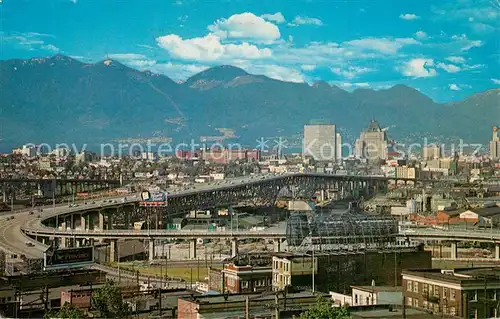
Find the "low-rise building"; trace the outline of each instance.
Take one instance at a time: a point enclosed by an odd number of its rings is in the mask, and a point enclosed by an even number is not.
[[[404,293],[403,291],[405,305],[413,307],[419,308],[445,315],[457,316],[465,318],[497,318],[500,314],[498,307],[500,296],[500,267],[490,267],[486,268],[467,268],[451,270],[429,269],[417,269],[403,270],[402,274]]]
[[[248,311],[252,318],[275,318],[276,312],[279,312],[281,318],[291,318],[291,316],[286,317],[282,314],[295,311],[296,313],[308,309],[311,305],[316,304],[318,296],[328,299],[328,295],[320,293],[313,293],[309,291],[300,291],[296,292],[278,292],[273,294],[259,293],[237,294],[209,295],[186,297],[178,298],[178,319],[205,319],[236,318],[245,318],[246,306],[248,302]]]
[[[376,305],[402,305],[403,299],[403,288],[400,286],[352,286],[352,297],[351,295],[352,302],[351,306]]]
[[[274,290],[282,290],[289,285],[299,289],[312,289],[313,273],[315,290],[327,293],[331,291],[350,294],[352,285],[370,285],[373,280],[381,285],[392,286],[401,285],[401,270],[407,268],[431,268],[431,253],[419,247],[411,247],[407,248],[399,248],[375,251],[376,250],[342,252],[316,253],[313,260],[312,254],[285,253],[273,253],[272,276]]]
[[[231,263],[224,265],[223,270],[210,268],[209,275],[209,289],[213,291],[234,293],[253,292],[260,292],[272,290],[272,268],[267,266],[255,266],[249,265],[239,266]]]

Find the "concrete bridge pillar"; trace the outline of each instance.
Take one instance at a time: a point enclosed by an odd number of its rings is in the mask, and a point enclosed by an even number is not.
[[[233,238],[231,241],[231,257],[234,257],[238,255],[238,240],[237,238]]]
[[[500,244],[497,243],[495,246],[495,258],[496,260],[500,260]]]
[[[107,214],[107,228],[108,230],[112,230],[113,228],[113,213],[111,212]]]
[[[197,240],[195,239],[191,239],[189,243],[189,258],[192,259],[196,259],[197,257]]]
[[[66,240],[68,239],[64,238],[60,238],[58,239],[59,243],[59,248],[66,248],[67,244],[66,246]]]
[[[83,214],[81,214],[80,217],[80,228],[85,231],[86,230],[87,230],[85,215]]]
[[[455,260],[456,258],[457,260],[457,242],[452,242],[451,245],[451,259]]]
[[[117,241],[116,239],[112,239],[110,240],[109,251],[109,262],[113,262],[117,261]]]
[[[281,250],[281,239],[278,238],[273,240],[274,252],[280,252]]]
[[[103,211],[99,211],[98,214],[98,227],[100,230],[104,230],[104,216],[102,212]]]
[[[149,261],[153,261],[155,256],[154,255],[155,251],[154,240],[152,239],[150,239],[148,244],[149,246],[148,253],[150,254],[148,255]]]

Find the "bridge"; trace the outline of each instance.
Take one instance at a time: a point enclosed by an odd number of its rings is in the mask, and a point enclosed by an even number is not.
[[[75,194],[79,192],[90,191],[90,192],[117,187],[123,183],[119,180],[97,179],[78,179],[56,178],[51,179],[39,178],[0,178],[0,189],[2,193],[2,201],[7,203],[9,198],[15,201],[16,190],[22,187],[26,188],[28,190],[40,190],[46,198],[51,198],[57,196]]]
[[[237,251],[238,239],[245,238],[266,238],[274,241],[277,249],[285,235],[284,229],[271,228],[260,232],[235,231],[209,232],[205,231],[139,230],[130,230],[130,220],[126,223],[127,229],[113,229],[115,216],[121,212],[126,214],[136,211],[138,198],[132,197],[125,201],[118,203],[116,198],[105,203],[97,203],[75,207],[59,206],[44,209],[40,217],[25,211],[15,214],[14,219],[1,219],[0,230],[2,245],[7,252],[40,258],[50,242],[56,240],[62,246],[91,244],[96,240],[108,241],[112,252],[118,239],[141,239],[149,241],[150,253],[154,248],[154,240],[164,238],[185,238],[189,240],[191,249],[196,253],[196,238],[225,238],[231,240],[233,255]],[[369,194],[385,188],[388,181],[420,183],[433,183],[437,180],[424,181],[373,176],[344,176],[324,174],[300,173],[292,174],[243,177],[219,182],[214,182],[194,185],[191,189],[169,191],[167,207],[160,208],[160,219],[176,212],[183,212],[195,209],[210,209],[227,206],[243,201],[253,201],[261,205],[272,205],[283,191],[289,192],[295,198],[303,197],[308,198],[318,190],[333,190],[340,193],[342,197],[355,191],[365,194]],[[500,234],[468,233],[443,234],[437,231],[420,232],[405,232],[400,235],[407,238],[439,240],[455,243],[461,240],[495,243],[497,253],[500,241]],[[48,226],[51,222],[53,227]]]

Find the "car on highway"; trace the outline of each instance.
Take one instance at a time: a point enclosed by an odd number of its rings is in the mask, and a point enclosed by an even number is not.
[[[34,247],[35,245],[34,244],[30,242],[26,242],[26,245],[29,247]]]
[[[30,210],[29,215],[33,215],[34,213],[35,212],[31,211]]]

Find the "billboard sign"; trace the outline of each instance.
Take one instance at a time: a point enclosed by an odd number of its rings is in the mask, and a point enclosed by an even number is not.
[[[44,270],[60,269],[77,268],[87,266],[94,262],[94,246],[63,249],[55,248],[54,246],[50,246],[44,253]]]
[[[142,206],[165,206],[167,203],[167,194],[163,192],[157,192],[153,193],[149,191],[143,191],[142,193],[141,191],[141,196],[142,202],[139,204]]]

